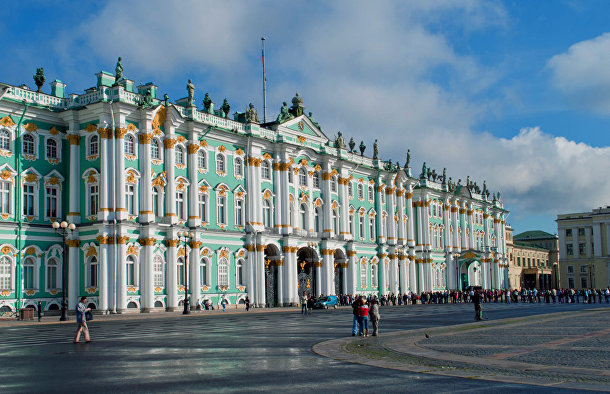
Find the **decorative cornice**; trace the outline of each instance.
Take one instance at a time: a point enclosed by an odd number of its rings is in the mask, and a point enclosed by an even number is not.
[[[117,244],[125,244],[129,241],[129,237],[127,236],[118,236],[116,240]]]
[[[150,144],[151,141],[154,136],[152,133],[143,133],[138,135],[138,140],[140,144]]]
[[[189,154],[196,154],[199,149],[200,149],[200,145],[196,144],[189,144],[187,148]]]
[[[141,238],[137,241],[143,246],[153,246],[156,241],[156,239],[154,238]]]
[[[68,139],[70,145],[80,145],[80,136],[76,134],[68,134],[66,138]]]
[[[164,242],[167,247],[176,247],[178,246],[180,241],[177,239],[166,239]]]
[[[68,247],[79,247],[80,245],[80,240],[73,239],[69,239],[65,241],[65,242]]]
[[[177,141],[176,139],[168,138],[163,141],[165,149],[172,149],[176,145]]]

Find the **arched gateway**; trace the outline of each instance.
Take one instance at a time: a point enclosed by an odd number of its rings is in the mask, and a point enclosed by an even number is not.
[[[319,275],[320,262],[316,251],[310,247],[302,247],[297,252],[297,268],[298,294],[302,294],[304,292],[316,296],[320,294]]]
[[[334,261],[334,290],[336,295],[345,294],[347,293],[347,277],[346,279],[347,271],[347,266],[348,266],[346,257],[342,249],[336,249],[333,255]]]
[[[481,263],[482,257],[479,253],[469,250],[461,254],[458,261],[459,283],[461,291],[465,289],[469,286],[483,286],[482,275],[482,271],[483,267]]]
[[[274,244],[270,244],[265,247],[264,254],[265,278],[265,298],[267,307],[272,307],[279,306],[280,302],[278,293],[279,277],[279,272],[278,268],[282,263],[282,257],[278,248]]]

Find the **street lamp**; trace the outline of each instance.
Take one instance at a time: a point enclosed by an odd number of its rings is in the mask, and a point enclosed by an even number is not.
[[[66,253],[66,242],[69,237],[75,229],[76,227],[74,223],[69,223],[63,220],[60,224],[57,220],[52,223],[52,227],[56,233],[60,233],[63,238],[63,251],[62,274],[62,299],[61,314],[60,321],[68,321],[68,314],[66,298]]]
[[[188,252],[186,247],[188,239],[192,239],[196,236],[193,232],[183,231],[179,231],[177,234],[179,238],[183,240],[184,244],[185,255],[184,276],[185,289],[184,296],[184,307],[183,314],[190,314],[189,302],[188,295]]]

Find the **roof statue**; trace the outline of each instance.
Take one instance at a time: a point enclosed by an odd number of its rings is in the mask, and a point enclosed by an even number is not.
[[[373,159],[378,159],[378,140],[376,139],[374,143],[373,150]]]
[[[230,111],[230,104],[229,104],[227,99],[225,98],[221,107],[221,109],[224,114],[224,118],[228,118],[228,115]]]
[[[454,192],[456,190],[456,186],[453,182],[451,177],[449,177],[448,180],[448,189],[450,192]]]
[[[320,130],[322,130],[319,124],[320,123],[318,123],[314,120],[312,112],[309,112],[308,116],[311,122]]]
[[[427,169],[426,164],[427,163],[423,162],[422,171],[420,175],[420,179],[425,180],[427,175],[428,170]]]
[[[366,147],[363,141],[362,140],[359,146],[359,149],[362,157],[364,154],[364,150],[365,152]]]
[[[355,144],[356,144],[353,138],[354,137],[350,138],[349,145],[348,143],[350,152],[354,152]]]
[[[203,100],[204,112],[208,113],[213,114],[213,103],[208,93],[206,92]]]
[[[194,96],[194,92],[195,88],[193,84],[191,79],[189,79],[186,87],[188,95],[188,99],[187,104],[189,106],[193,106],[194,104],[194,100],[193,102]]]
[[[123,67],[121,62],[123,58],[119,57],[118,58],[115,69],[115,85],[119,85],[118,84],[123,78]]]
[[[339,131],[337,136],[335,140],[335,147],[338,149],[346,149],[344,138],[342,137],[342,133]]]
[[[284,123],[284,122],[294,118],[294,116],[290,113],[286,102],[283,102],[283,104],[280,110],[280,113],[276,119],[276,122],[281,123],[279,124]]]
[[[37,92],[41,92],[45,81],[44,70],[43,68],[37,68],[36,73],[33,77],[34,80],[37,87]]]
[[[153,100],[152,93],[151,89],[147,89],[146,93],[140,97],[139,106],[143,108],[152,108],[153,106]]]
[[[169,97],[167,93],[165,94],[164,95],[164,106],[167,107],[169,103]]]
[[[442,184],[445,185],[446,185],[447,178],[446,175],[446,168],[443,168],[442,179]]]
[[[385,170],[388,171],[392,171],[393,167],[392,161],[390,158],[389,160],[384,167]]]
[[[251,102],[245,112],[246,120],[247,122],[252,123],[259,123],[258,115],[256,109],[255,111],[254,106]]]
[[[499,190],[497,193],[497,200],[500,201],[501,201],[501,195]]]
[[[295,96],[292,100],[292,106],[289,111],[294,117],[298,117],[304,114],[304,112],[303,100],[299,95],[297,91]]]
[[[406,160],[405,164],[403,168],[406,169],[410,167],[410,159],[411,161],[410,149],[408,149],[407,153]]]

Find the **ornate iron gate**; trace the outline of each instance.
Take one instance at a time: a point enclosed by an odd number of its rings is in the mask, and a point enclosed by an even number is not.
[[[298,282],[298,294],[301,295],[305,292],[315,296],[315,271],[313,268],[311,263],[300,262],[298,268],[298,276],[297,274]]]
[[[267,307],[273,307],[278,306],[277,291],[277,279],[278,271],[276,266],[270,264],[265,266],[265,295],[266,303]]]
[[[334,279],[335,285],[335,294],[338,295],[343,294],[343,281],[344,283],[343,270],[340,264],[337,264],[335,267]]]

